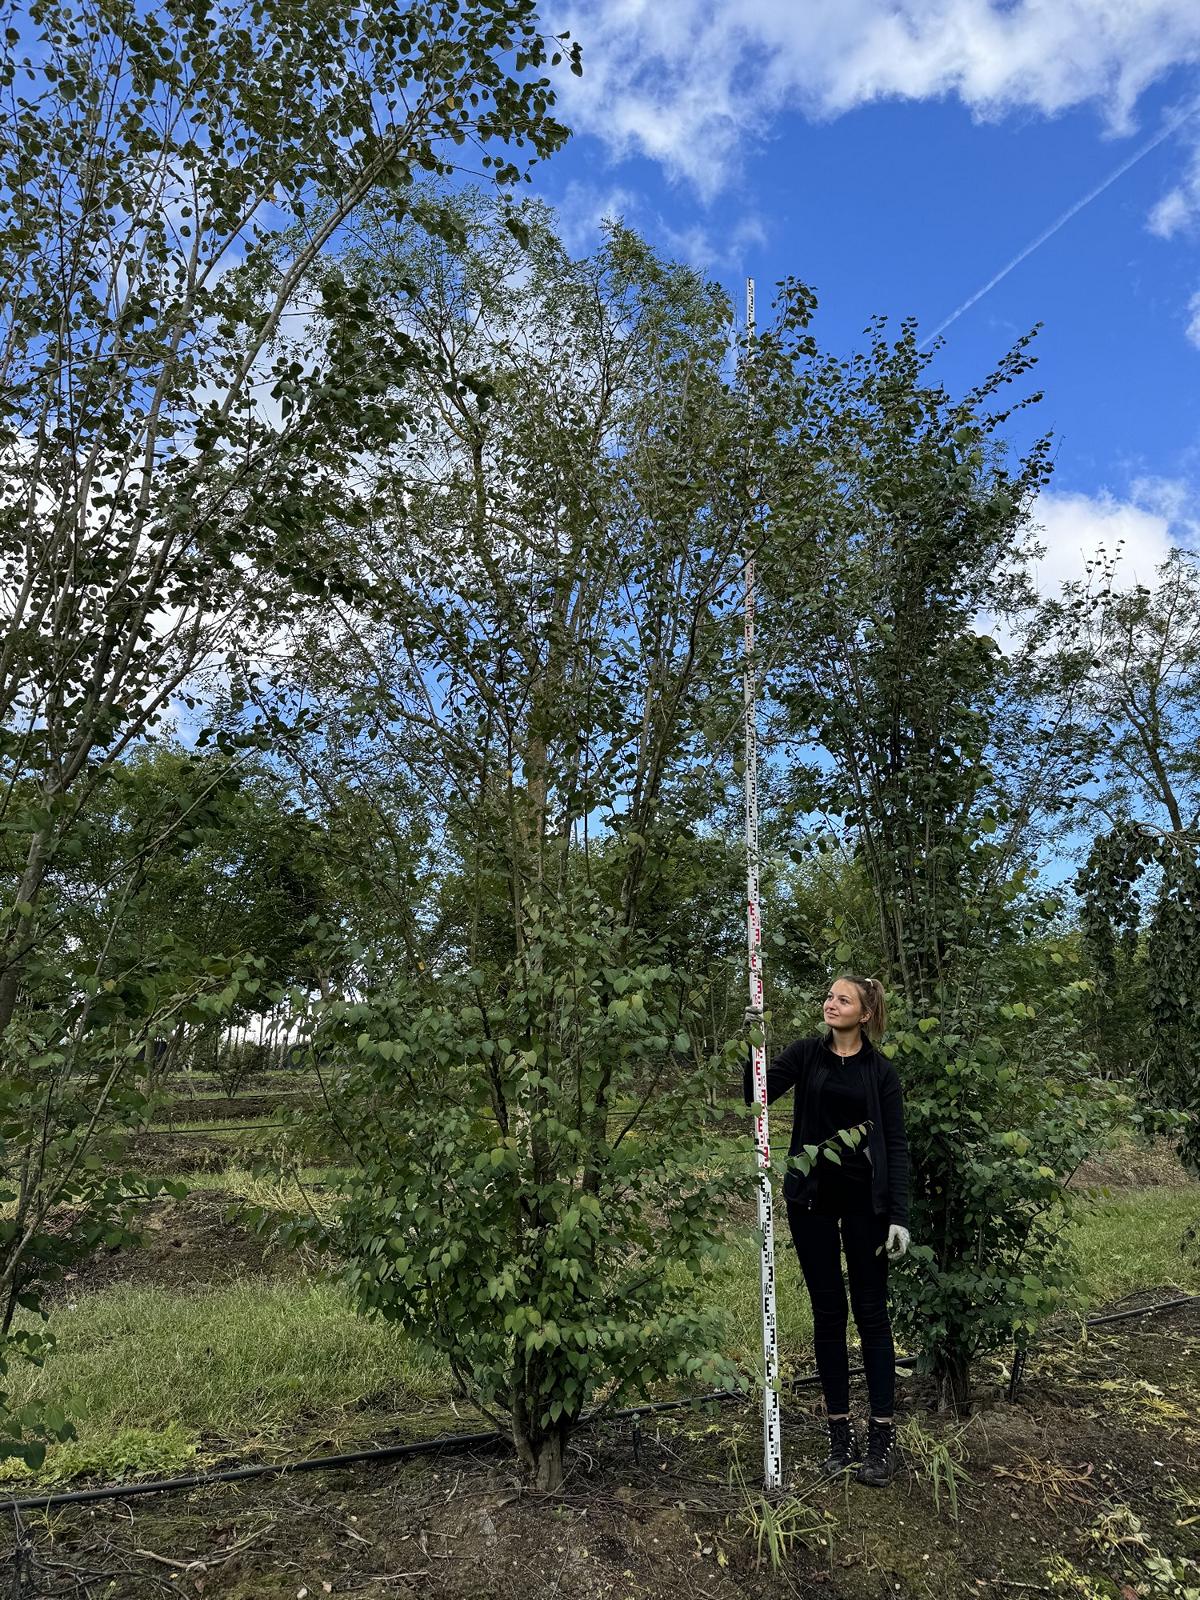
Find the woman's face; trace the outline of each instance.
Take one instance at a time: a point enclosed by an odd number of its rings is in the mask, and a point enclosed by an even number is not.
[[[864,1009],[856,986],[843,979],[838,979],[830,987],[824,1003],[824,1018],[827,1025],[836,1028],[849,1028],[864,1021]]]

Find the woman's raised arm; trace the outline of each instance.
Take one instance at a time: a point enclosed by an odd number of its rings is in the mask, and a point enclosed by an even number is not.
[[[811,1040],[801,1039],[790,1044],[777,1056],[770,1061],[767,1068],[767,1104],[769,1105],[797,1084],[807,1064]],[[744,1068],[743,1087],[745,1103],[751,1106],[754,1102],[752,1075],[752,1053],[748,1047]]]

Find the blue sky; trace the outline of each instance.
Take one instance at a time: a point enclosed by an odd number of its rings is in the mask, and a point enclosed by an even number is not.
[[[1173,122],[1180,124],[951,325],[936,369],[955,391],[978,379],[1020,331],[1043,321],[1037,383],[1047,392],[1039,417],[1058,437],[1056,480],[1039,508],[1049,551],[1042,573],[1046,585],[1079,569],[1085,551],[1124,539],[1126,574],[1145,580],[1171,543],[1200,542],[1200,0],[1054,0],[1049,4],[980,0],[793,0],[584,0],[548,24],[569,27],[584,47],[585,77],[563,84],[563,110],[577,135],[537,176],[536,190],[557,204],[569,244],[588,249],[603,214],[621,214],[662,248],[703,267],[741,297],[744,275],[755,276],[761,305],[775,280],[792,273],[816,286],[820,299],[818,331],[826,347],[850,349],[872,312],[915,316],[929,333],[1074,204]]]

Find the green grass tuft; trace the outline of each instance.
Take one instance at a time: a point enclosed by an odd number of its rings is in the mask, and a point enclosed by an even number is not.
[[[9,1377],[14,1404],[43,1397],[61,1404],[74,1421],[80,1438],[73,1444],[50,1447],[43,1475],[64,1476],[73,1461],[111,1459],[122,1435],[131,1452],[137,1429],[191,1443],[201,1435],[245,1450],[315,1426],[335,1437],[358,1407],[400,1415],[444,1398],[447,1388],[445,1370],[389,1325],[357,1317],[335,1285],[299,1280],[248,1280],[185,1295],[159,1288],[121,1286],[83,1298],[75,1311],[57,1311],[52,1322],[58,1348],[43,1368],[15,1367]],[[148,1446],[137,1470],[155,1470],[160,1464]],[[84,1464],[72,1471],[109,1470]]]
[[[200,1442],[195,1432],[173,1422],[162,1428],[126,1427],[113,1430],[102,1427],[88,1431],[85,1436],[49,1447],[44,1465],[36,1471],[13,1458],[0,1461],[0,1481],[12,1483],[19,1494],[21,1484],[65,1482],[83,1476],[111,1481],[121,1480],[132,1474],[177,1475],[195,1466]]]
[[[1076,1279],[1070,1303],[1080,1309],[1091,1310],[1141,1289],[1177,1284],[1183,1292],[1200,1292],[1200,1266],[1193,1253],[1184,1253],[1179,1246],[1185,1228],[1200,1220],[1200,1186],[1178,1188],[1160,1187],[1114,1191],[1111,1198],[1090,1202],[1068,1232],[1076,1264]]]

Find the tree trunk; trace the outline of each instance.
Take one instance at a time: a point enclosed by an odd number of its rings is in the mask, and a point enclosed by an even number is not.
[[[32,926],[32,915],[19,914],[14,918],[0,955],[0,1034],[7,1030],[14,1013],[24,965],[24,956],[10,956],[10,951],[19,951]],[[42,827],[30,840],[21,881],[15,896],[17,904],[32,904],[36,899],[44,878],[47,848],[50,842],[50,830]],[[44,797],[46,805],[55,798],[56,791],[50,790]]]
[[[943,1347],[935,1353],[931,1372],[937,1388],[938,1412],[958,1411],[969,1405],[971,1389],[970,1377],[971,1359],[967,1352],[951,1347]]]
[[[555,1492],[562,1485],[565,1448],[570,1430],[570,1422],[564,1417],[546,1429],[536,1426],[532,1412],[521,1389],[514,1384],[512,1415],[513,1439],[520,1464],[535,1489],[546,1492]],[[535,1399],[534,1406],[540,1406]]]

